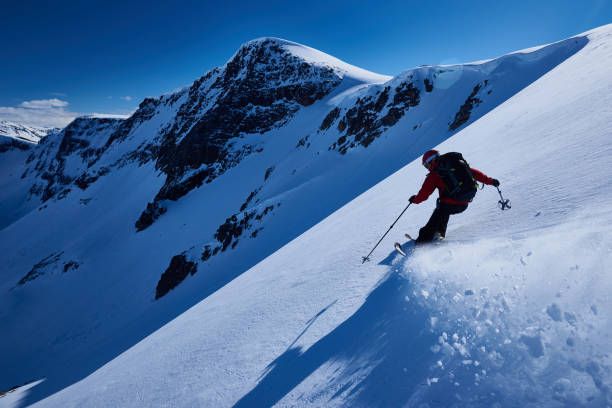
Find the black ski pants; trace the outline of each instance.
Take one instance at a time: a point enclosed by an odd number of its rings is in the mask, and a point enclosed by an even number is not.
[[[436,208],[432,214],[427,224],[420,229],[418,237],[416,241],[417,243],[432,242],[437,231],[443,238],[445,236],[448,222],[451,214],[457,214],[466,210],[468,206],[467,204],[463,205],[451,204],[441,202],[438,200]]]

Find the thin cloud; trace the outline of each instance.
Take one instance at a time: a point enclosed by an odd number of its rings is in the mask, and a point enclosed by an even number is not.
[[[3,120],[38,127],[63,128],[78,116],[108,117],[115,118],[126,118],[130,115],[94,113],[90,115],[71,111],[67,107],[70,103],[53,97],[53,99],[24,101],[17,106],[4,107],[0,106],[0,120]]]
[[[19,106],[23,108],[38,109],[62,108],[68,105],[68,102],[60,100],[56,98],[52,98],[54,99],[38,100],[26,101],[22,102]]]
[[[132,99],[132,97],[130,96],[124,96],[122,97],[119,98],[126,101],[131,101]]]
[[[51,95],[65,98],[69,96],[68,95],[64,93],[57,92],[53,92],[52,94],[51,92]]]
[[[55,98],[52,99],[24,101],[17,106],[4,107],[0,106],[0,120],[5,120],[33,126],[44,127],[58,127],[63,128],[75,118],[78,114],[67,109],[68,102]]]

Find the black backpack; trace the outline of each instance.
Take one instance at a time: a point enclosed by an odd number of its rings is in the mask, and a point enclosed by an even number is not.
[[[442,197],[447,197],[458,201],[471,202],[477,191],[478,185],[468,164],[463,157],[461,153],[453,152],[440,155],[438,162],[437,171],[445,186],[442,192]]]

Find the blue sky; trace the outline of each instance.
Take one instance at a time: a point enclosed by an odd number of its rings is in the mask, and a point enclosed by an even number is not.
[[[383,74],[394,75],[417,65],[463,62],[494,57],[520,49],[556,41],[612,22],[612,0],[550,1],[409,1],[317,1],[301,2],[279,1],[146,1],[116,2],[61,1],[3,1],[0,47],[3,58],[0,68],[0,119],[19,120],[41,125],[63,124],[79,113],[127,114],[134,109],[145,96],[155,96],[189,84],[212,68],[226,62],[241,44],[251,39],[266,36],[280,37],[319,49],[357,66]]]

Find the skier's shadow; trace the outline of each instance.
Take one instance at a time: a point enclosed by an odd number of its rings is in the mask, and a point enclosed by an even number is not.
[[[314,380],[320,382],[310,386],[323,390],[334,389],[335,393],[329,397],[330,401],[340,397],[351,406],[403,406],[420,387],[424,387],[428,370],[433,358],[430,348],[437,340],[430,330],[428,313],[414,300],[408,300],[413,296],[412,284],[397,272],[390,272],[368,296],[365,303],[352,316],[323,338],[306,350],[292,345],[281,355],[269,365],[258,384],[237,402],[233,407],[270,407],[277,403],[324,364],[327,373]],[[316,404],[326,403],[317,400]]]

